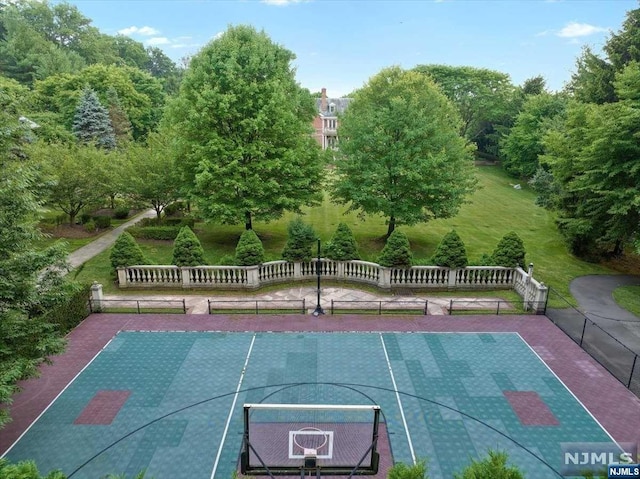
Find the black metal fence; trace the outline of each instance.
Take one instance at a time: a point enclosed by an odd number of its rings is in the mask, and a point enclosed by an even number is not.
[[[447,310],[449,315],[466,314],[494,314],[498,315],[503,314],[536,314],[536,311],[545,309],[543,302],[539,305],[534,302],[529,302],[526,310],[523,301],[511,301],[500,299],[491,300],[463,299],[450,299]]]
[[[376,314],[380,315],[385,314],[417,314],[424,315],[428,314],[428,301],[395,301],[373,300],[368,301],[364,300],[331,300],[330,314]]]
[[[555,306],[561,305],[563,307],[547,307],[546,316],[561,329],[584,350],[638,397],[640,397],[640,363],[639,354],[632,350],[615,337],[574,307],[564,298],[550,287],[549,292],[549,300]]]
[[[208,310],[209,314],[233,314],[231,313],[244,314],[252,313],[259,314],[261,313],[266,314],[306,314],[306,303],[304,298],[300,300],[208,300]]]
[[[89,309],[93,313],[135,313],[139,314],[148,313],[176,313],[185,314],[187,311],[185,299],[178,300],[156,299],[100,299],[102,300],[89,299]]]

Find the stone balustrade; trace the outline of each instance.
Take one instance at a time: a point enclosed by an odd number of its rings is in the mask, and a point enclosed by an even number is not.
[[[533,278],[532,264],[527,272],[522,269],[493,266],[475,266],[463,268],[451,268],[436,266],[416,266],[409,268],[389,268],[365,261],[339,261],[321,258],[305,262],[272,261],[255,266],[203,266],[189,267],[140,265],[117,269],[119,288],[165,288],[241,290],[253,290],[265,285],[316,278],[319,269],[323,279],[369,284],[388,290],[395,288],[450,291],[457,290],[488,290],[513,289],[522,297],[525,310],[543,311],[547,295],[547,287]]]

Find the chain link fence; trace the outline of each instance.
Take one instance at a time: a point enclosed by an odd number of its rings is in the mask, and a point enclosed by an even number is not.
[[[549,306],[546,310],[546,316],[557,326],[561,329],[584,350],[630,390],[640,398],[640,362],[639,355],[624,344],[573,306],[556,291],[549,288],[549,302],[553,307]]]

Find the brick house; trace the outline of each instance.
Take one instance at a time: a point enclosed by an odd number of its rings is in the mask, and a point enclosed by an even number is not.
[[[326,88],[322,88],[321,93],[321,98],[316,99],[316,105],[318,113],[313,122],[314,130],[314,137],[322,147],[322,149],[333,148],[337,148],[337,131],[339,123],[338,115],[344,113],[352,99],[348,98],[327,98],[326,93]]]

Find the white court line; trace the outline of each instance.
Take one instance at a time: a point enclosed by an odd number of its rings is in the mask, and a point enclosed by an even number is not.
[[[541,357],[529,343],[517,332],[514,332],[520,339],[533,353],[551,373],[557,380],[573,397],[594,421],[607,435],[611,438],[612,442],[618,446],[623,453],[624,451],[623,449],[616,440],[599,421],[589,410],[575,394],[562,380]]]
[[[87,363],[55,397],[49,404],[34,420],[27,428],[14,442],[0,457],[0,458],[4,458],[23,437],[35,424],[51,407],[56,401],[71,385],[92,363],[104,349],[106,349],[113,340],[117,335],[115,335],[105,344],[101,350],[97,352],[91,360]]]
[[[254,333],[250,345],[241,373],[234,397],[227,419],[220,444],[216,456],[214,464],[210,478],[213,479],[217,470],[222,451],[226,438],[233,413],[246,371],[251,353],[253,348],[256,337],[256,333]]]
[[[387,364],[396,398],[399,408],[409,447],[413,463],[415,464],[417,463],[415,454],[404,412],[403,407],[397,387],[391,364],[389,358],[384,341],[382,333],[379,333],[382,345],[383,350]]]

